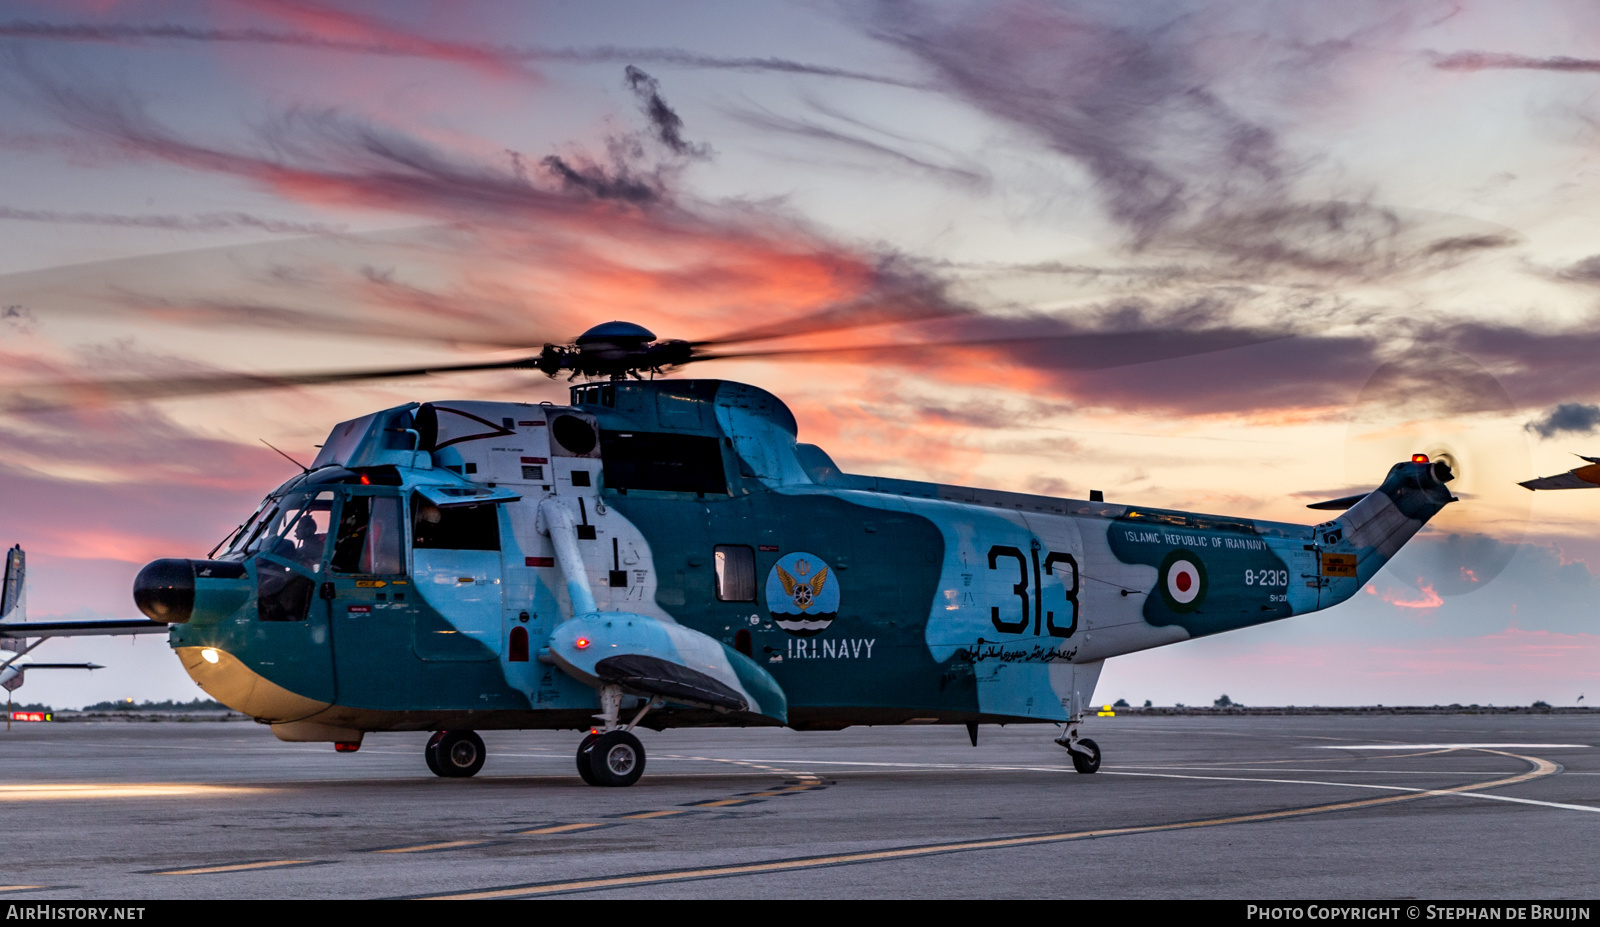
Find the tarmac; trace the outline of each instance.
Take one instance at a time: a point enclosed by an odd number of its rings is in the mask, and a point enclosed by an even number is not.
[[[1355,899],[1593,899],[1599,894],[1600,714],[1362,714],[1096,717],[1084,724],[1105,755],[1098,774],[1078,775],[1048,726],[984,727],[975,749],[961,727],[905,726],[808,733],[767,729],[641,731],[649,759],[641,782],[623,790],[584,786],[574,770],[578,732],[484,732],[489,762],[473,780],[435,779],[422,761],[425,733],[369,735],[359,753],[338,754],[327,744],[283,744],[258,724],[191,721],[19,724],[0,736],[0,794],[7,844],[0,903],[87,899],[288,898],[1214,898],[1268,901]]]

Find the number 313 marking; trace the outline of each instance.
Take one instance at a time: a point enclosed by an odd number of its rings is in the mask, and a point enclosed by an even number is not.
[[[1079,571],[1077,562],[1072,555],[1053,551],[1047,552],[1041,562],[1039,548],[1036,541],[1031,551],[1033,590],[1033,634],[1040,635],[1042,623],[1051,636],[1064,638],[1072,636],[1078,624]],[[1026,633],[1029,622],[1029,559],[1016,547],[996,545],[988,553],[988,562],[990,570],[997,569],[998,558],[1010,558],[1016,561],[1018,569],[1018,581],[1012,588],[1020,601],[1021,619],[1014,622],[1002,621],[999,606],[991,606],[992,623],[997,630],[1006,633]],[[1041,567],[1045,574],[1058,575],[1056,566],[1069,567],[1071,578],[1070,587],[1063,578],[1064,596],[1071,617],[1064,626],[1057,625],[1055,610],[1045,611],[1042,594]]]

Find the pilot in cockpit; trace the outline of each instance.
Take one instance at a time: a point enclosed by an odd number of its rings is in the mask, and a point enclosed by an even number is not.
[[[310,514],[300,516],[296,523],[293,532],[295,538],[293,551],[284,552],[284,556],[309,567],[314,567],[319,564],[326,544],[326,533],[319,533],[315,519]]]

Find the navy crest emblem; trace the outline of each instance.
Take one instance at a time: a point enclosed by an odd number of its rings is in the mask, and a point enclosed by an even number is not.
[[[840,599],[839,581],[825,561],[813,554],[797,551],[780,558],[769,573],[766,585],[766,599],[768,610],[779,627],[795,636],[808,637],[817,634],[829,627],[837,615]]]

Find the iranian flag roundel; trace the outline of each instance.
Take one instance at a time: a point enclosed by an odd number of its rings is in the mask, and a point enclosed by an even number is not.
[[[1170,607],[1177,611],[1184,612],[1192,611],[1201,605],[1206,594],[1207,580],[1204,566],[1199,556],[1188,550],[1181,549],[1170,552],[1162,564],[1159,586],[1162,597]]]

